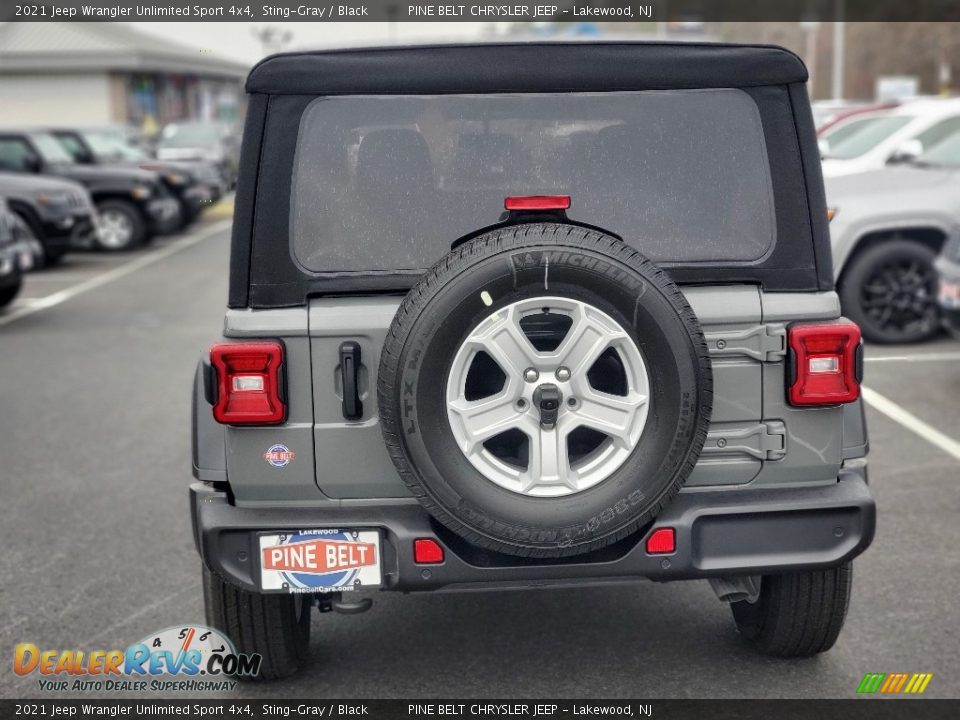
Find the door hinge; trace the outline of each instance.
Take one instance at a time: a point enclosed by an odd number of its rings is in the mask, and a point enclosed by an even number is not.
[[[702,452],[704,456],[749,455],[759,460],[780,460],[786,456],[786,425],[780,420],[771,420],[752,425],[746,425],[734,423],[714,427],[710,429]]]
[[[783,323],[760,324],[743,330],[708,332],[704,334],[711,355],[720,356],[745,355],[762,362],[774,362],[784,357],[786,353],[786,329]]]

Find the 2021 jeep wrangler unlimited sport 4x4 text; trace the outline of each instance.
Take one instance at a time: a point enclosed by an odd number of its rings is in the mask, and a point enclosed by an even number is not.
[[[312,607],[359,612],[371,603],[362,590],[496,589],[646,578],[659,581],[705,578],[727,603],[743,636],[771,655],[803,657],[831,648],[843,623],[851,588],[851,562],[873,539],[876,509],[867,485],[865,427],[859,392],[862,363],[860,330],[842,317],[833,284],[825,202],[803,64],[783,49],[700,44],[520,43],[333,51],[273,56],[252,70],[233,231],[229,301],[224,334],[198,366],[194,394],[192,517],[204,569],[208,622],[233,638],[240,651],[263,654],[262,678],[288,676],[306,659]]]

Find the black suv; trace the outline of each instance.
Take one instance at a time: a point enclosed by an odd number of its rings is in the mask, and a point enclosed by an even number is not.
[[[192,520],[204,571],[208,623],[230,633],[240,649],[263,654],[262,678],[282,677],[298,669],[307,651],[312,607],[356,613],[371,605],[365,589],[411,592],[563,586],[615,581],[708,579],[719,599],[730,603],[739,632],[763,652],[785,657],[805,657],[831,648],[843,624],[851,589],[851,562],[873,539],[876,508],[867,483],[867,438],[860,396],[862,351],[859,328],[842,317],[834,283],[820,162],[801,60],[781,48],[700,44],[555,43],[365,49],[272,56],[253,68],[235,209],[225,337],[202,359],[194,385]]]
[[[81,184],[55,177],[31,176],[14,173],[0,172],[0,195],[6,196],[11,209],[18,217],[25,231],[39,242],[43,249],[43,263],[49,265],[59,262],[65,254],[75,247],[88,247],[96,242],[96,212],[88,192]]]
[[[58,139],[75,162],[82,165],[115,165],[129,167],[137,167],[157,173],[166,188],[179,204],[180,227],[186,227],[199,217],[202,211],[212,203],[216,190],[201,180],[197,163],[160,162],[149,158],[138,149],[122,144],[116,140],[115,133],[108,130],[55,128],[50,130],[51,135]]]
[[[171,196],[155,173],[131,168],[100,166],[84,166],[76,164],[57,139],[45,131],[17,130],[0,130],[0,170],[12,172],[52,175],[76,181],[85,186],[92,197],[99,214],[100,226],[96,238],[97,247],[106,250],[126,250],[136,247],[157,234],[173,230],[179,222],[177,200]]]

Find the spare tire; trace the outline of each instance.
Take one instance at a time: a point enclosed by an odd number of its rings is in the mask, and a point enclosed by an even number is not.
[[[385,443],[401,477],[432,517],[473,544],[498,552],[541,558],[575,555],[607,546],[642,529],[679,490],[696,463],[708,430],[712,403],[712,373],[706,345],[696,317],[678,287],[661,270],[621,240],[597,230],[561,223],[534,223],[502,227],[472,239],[445,256],[404,299],[387,336],[379,367],[378,398]]]

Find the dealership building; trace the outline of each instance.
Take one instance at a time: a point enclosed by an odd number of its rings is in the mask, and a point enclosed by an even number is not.
[[[7,23],[0,26],[0,122],[6,125],[49,125],[67,122],[76,126],[126,125],[151,128],[171,121],[188,119],[234,121],[243,113],[243,82],[249,67],[243,63],[135,30],[123,23]]]

